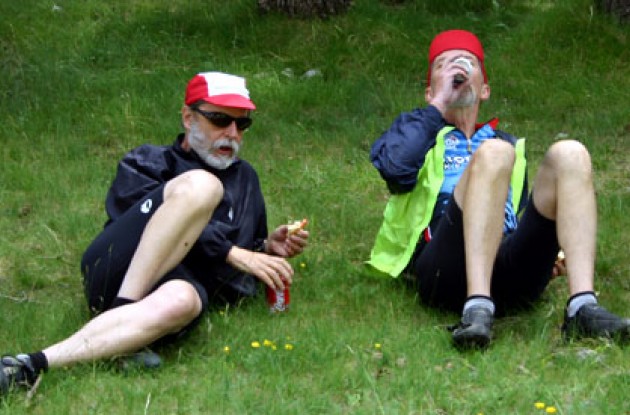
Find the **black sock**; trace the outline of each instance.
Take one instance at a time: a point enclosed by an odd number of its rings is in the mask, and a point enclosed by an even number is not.
[[[46,372],[48,369],[48,361],[46,355],[41,351],[36,352],[28,354],[34,369],[36,375],[42,372]]]
[[[133,303],[136,301],[134,300],[123,297],[116,297],[113,301],[109,308],[110,309],[117,308],[117,307]]]

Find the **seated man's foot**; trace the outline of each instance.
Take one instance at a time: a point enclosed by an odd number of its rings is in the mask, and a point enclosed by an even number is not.
[[[624,341],[630,340],[630,319],[620,317],[611,313],[597,304],[584,304],[573,317],[568,317],[565,313],[565,318],[562,327],[562,332],[565,339],[586,337],[591,338],[597,338],[602,337],[616,339]]]
[[[37,379],[37,377],[29,356],[24,354],[20,354],[16,356],[3,356],[0,360],[0,395],[1,397],[17,387],[23,387],[29,389],[32,387]]]
[[[484,348],[489,345],[492,335],[492,327],[494,319],[493,314],[490,310],[484,307],[472,306],[464,312],[460,323],[452,328],[452,336],[455,346],[459,348]]]
[[[119,357],[118,360],[119,367],[124,371],[133,370],[154,369],[160,367],[162,362],[160,356],[156,353],[148,349],[146,349],[135,353]]]

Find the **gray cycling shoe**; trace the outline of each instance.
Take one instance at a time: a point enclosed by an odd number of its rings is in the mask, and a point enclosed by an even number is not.
[[[492,336],[492,327],[494,319],[493,313],[488,309],[484,307],[472,306],[465,311],[460,322],[456,325],[450,328],[452,331],[452,338],[456,347],[461,348],[486,348],[490,343]]]
[[[626,318],[622,318],[608,311],[603,307],[597,304],[584,304],[573,317],[568,317],[565,312],[565,318],[561,329],[565,339],[578,338],[609,338],[622,341],[626,341],[630,340],[630,319]]]
[[[146,349],[136,353],[119,357],[118,360],[118,365],[123,371],[134,370],[155,369],[160,367],[162,362],[161,357],[156,353],[150,350]]]
[[[37,375],[32,364],[29,356],[25,354],[19,354],[15,356],[5,355],[0,360],[0,397],[17,388],[24,387],[22,388],[30,389],[35,383],[37,379]]]

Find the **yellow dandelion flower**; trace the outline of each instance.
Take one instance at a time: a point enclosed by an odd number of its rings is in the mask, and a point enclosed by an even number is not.
[[[546,403],[540,402],[536,402],[534,405],[536,409],[544,409],[546,405],[544,404]]]
[[[263,341],[263,345],[267,347],[272,346],[273,344],[273,342],[269,340],[266,339]]]
[[[380,349],[382,347],[381,343],[375,343],[374,346],[376,349]]]
[[[306,266],[307,265],[303,262],[301,262],[300,265],[301,268],[305,268]]]
[[[557,413],[557,409],[553,406],[550,406],[545,409],[545,412],[549,414],[553,414]]]
[[[254,348],[259,348],[261,346],[259,342],[258,341],[254,341],[251,343],[251,347]]]
[[[274,343],[271,347],[271,349],[275,351],[276,349],[277,351],[277,347]]]
[[[230,348],[229,346],[225,346],[223,349],[223,350],[225,353],[229,353],[231,349]]]
[[[291,351],[289,350],[293,350],[294,346],[292,344],[288,343],[284,346],[285,349]]]

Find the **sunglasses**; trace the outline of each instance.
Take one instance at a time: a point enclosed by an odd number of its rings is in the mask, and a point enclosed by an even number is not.
[[[202,110],[198,108],[193,108],[193,110],[205,117],[207,120],[217,127],[221,128],[225,128],[229,126],[234,122],[236,123],[236,126],[239,131],[243,131],[250,127],[253,121],[250,117],[233,117],[227,114],[220,112],[211,112]]]

